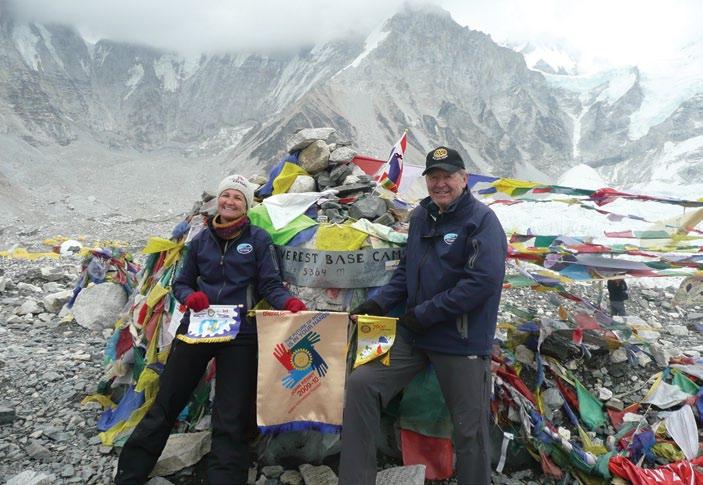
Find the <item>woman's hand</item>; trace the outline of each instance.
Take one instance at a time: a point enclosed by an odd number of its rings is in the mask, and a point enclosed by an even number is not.
[[[207,296],[203,291],[197,291],[187,296],[184,302],[187,307],[192,310],[198,312],[204,310],[209,307],[209,300]]]
[[[296,313],[300,311],[305,311],[307,310],[306,306],[303,301],[295,297],[291,297],[286,301],[284,305],[284,309],[293,313]]]

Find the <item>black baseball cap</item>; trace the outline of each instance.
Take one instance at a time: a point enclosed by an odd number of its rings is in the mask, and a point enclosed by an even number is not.
[[[464,161],[456,150],[442,146],[440,146],[429,152],[426,157],[426,168],[421,175],[424,175],[432,169],[437,168],[453,173],[459,170],[465,169]]]

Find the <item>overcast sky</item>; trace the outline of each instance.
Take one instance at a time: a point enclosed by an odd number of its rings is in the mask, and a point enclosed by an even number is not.
[[[263,49],[298,46],[355,33],[363,36],[402,6],[403,0],[360,0],[337,2],[326,0],[249,0],[245,1],[227,0],[11,0],[21,14],[41,22],[54,21],[73,24],[90,40],[104,38],[146,44],[187,53],[216,52],[239,49]],[[460,24],[489,33],[497,42],[514,44],[528,41],[545,43],[560,42],[581,55],[593,66],[633,64],[674,55],[687,43],[703,38],[698,25],[703,17],[703,0],[436,0],[432,2],[446,8]]]

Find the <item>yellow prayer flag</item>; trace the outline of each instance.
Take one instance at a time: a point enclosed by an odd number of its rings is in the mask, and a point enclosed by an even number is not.
[[[320,224],[316,236],[316,249],[330,251],[352,251],[360,249],[362,245],[368,237],[367,233],[355,229],[348,224],[339,225],[333,224]]]
[[[158,253],[172,249],[181,246],[183,244],[159,237],[150,237],[142,251],[146,254]]]
[[[299,175],[309,175],[301,166],[292,163],[286,162],[283,167],[279,175],[273,180],[273,189],[272,194],[274,195],[283,193],[287,193],[291,186]]]

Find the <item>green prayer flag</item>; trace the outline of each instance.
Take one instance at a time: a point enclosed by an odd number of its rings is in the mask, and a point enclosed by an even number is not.
[[[581,418],[588,428],[592,430],[605,424],[605,416],[602,410],[602,406],[599,400],[594,397],[580,382],[576,381],[576,387],[579,406],[579,410]]]
[[[678,387],[683,391],[687,393],[692,395],[696,395],[699,390],[699,386],[697,385],[682,373],[678,371],[674,370],[673,375],[672,384]]]
[[[314,220],[304,215],[299,216],[282,228],[278,230],[274,228],[267,210],[265,206],[261,204],[246,212],[252,224],[262,228],[270,235],[275,245],[284,245],[294,237],[298,233],[307,228],[317,224]]]

